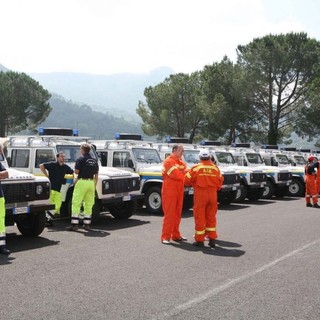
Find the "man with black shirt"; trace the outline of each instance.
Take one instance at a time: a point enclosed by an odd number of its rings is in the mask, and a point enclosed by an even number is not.
[[[69,166],[65,164],[65,155],[63,152],[59,152],[56,156],[56,161],[47,162],[40,165],[40,169],[43,173],[43,174],[49,178],[51,184],[50,203],[55,205],[55,211],[54,215],[59,215],[62,202],[62,198],[60,190],[61,190],[61,185],[65,183],[65,174],[73,174],[73,170]],[[47,216],[48,222],[52,227],[52,220],[53,216],[51,212],[47,212]]]
[[[97,161],[90,155],[91,147],[89,143],[83,143],[80,148],[82,156],[77,159],[75,166],[75,172],[78,176],[73,193],[72,204],[72,209],[71,226],[67,227],[67,231],[74,231],[78,230],[80,209],[83,201],[84,213],[84,230],[90,230],[92,212],[92,208],[94,204],[95,198],[95,187],[97,182],[99,169]]]

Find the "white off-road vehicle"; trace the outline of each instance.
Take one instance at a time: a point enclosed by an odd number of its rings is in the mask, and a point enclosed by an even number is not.
[[[162,214],[162,207],[161,190],[163,181],[162,172],[162,161],[157,150],[153,147],[153,143],[143,141],[141,135],[125,134],[117,134],[115,140],[94,140],[90,141],[95,147],[103,166],[110,166],[122,169],[139,174],[141,179],[140,190],[140,194],[145,198],[139,203],[142,205],[144,204],[149,212],[155,214]],[[193,189],[189,187],[185,188],[184,207],[186,209],[192,207]]]
[[[75,137],[66,129],[47,128],[46,130],[38,130],[42,135],[26,136],[15,136],[9,137],[7,148],[8,159],[10,159],[10,166],[17,169],[37,175],[43,175],[39,167],[41,163],[55,160],[57,152],[63,152],[65,155],[65,163],[74,169],[76,160],[80,155],[80,147],[81,143],[73,140],[84,139],[80,137]],[[93,147],[90,154],[97,159],[99,163],[99,170],[98,181],[96,187],[96,194],[95,203],[92,210],[92,216],[93,220],[99,217],[100,213],[107,210],[116,218],[121,219],[129,218],[135,212],[138,198],[141,198],[140,191],[140,178],[138,174],[110,167],[102,167]],[[71,205],[74,186],[72,179],[67,179],[61,190],[63,203],[61,209],[61,214],[67,216],[71,216]],[[70,135],[64,136],[59,136],[61,133]]]
[[[4,194],[5,200],[6,216],[5,225],[10,226],[16,224],[21,234],[28,236],[37,236],[42,233],[46,222],[46,210],[53,209],[53,205],[49,204],[50,190],[50,183],[48,178],[44,177],[37,177],[32,174],[10,168],[9,167],[4,154],[1,151],[0,156],[0,160],[2,164],[6,169],[8,171],[9,177],[1,180],[1,184]]]

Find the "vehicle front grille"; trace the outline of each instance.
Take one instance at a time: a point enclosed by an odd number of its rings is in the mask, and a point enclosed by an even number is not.
[[[224,178],[224,180],[223,184],[226,185],[234,184],[239,183],[240,179],[239,174],[235,173],[231,173],[229,174],[223,174]]]
[[[290,172],[282,172],[278,173],[278,179],[279,181],[283,181],[292,180],[292,173]]]
[[[140,179],[138,178],[123,178],[119,179],[114,179],[110,181],[111,188],[109,189],[107,193],[121,193],[128,192],[141,189],[140,188]],[[135,179],[135,185],[133,182]]]
[[[14,203],[21,202],[34,201],[35,199],[35,183],[16,183],[6,184],[2,183],[1,185],[4,193],[6,203]]]
[[[254,182],[263,182],[267,181],[267,175],[264,173],[255,172],[251,174],[251,181]]]

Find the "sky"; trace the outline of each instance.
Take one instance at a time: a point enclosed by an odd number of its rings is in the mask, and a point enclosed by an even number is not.
[[[171,67],[175,72],[190,73],[202,69],[206,65],[221,61],[225,55],[235,62],[237,46],[250,43],[253,39],[267,35],[291,32],[306,32],[310,38],[314,38],[320,41],[320,26],[319,21],[320,1],[316,0],[0,0],[0,64],[11,70],[28,73],[73,72],[97,74],[138,73],[147,73],[161,66]]]

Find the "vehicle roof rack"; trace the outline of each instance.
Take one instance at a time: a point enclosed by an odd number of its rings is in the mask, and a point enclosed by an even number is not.
[[[139,134],[123,133],[116,133],[115,135],[115,139],[118,140],[134,140],[143,141],[143,136]]]
[[[206,140],[202,140],[200,143],[200,145],[207,146],[220,146],[223,144],[219,141],[214,141]]]

